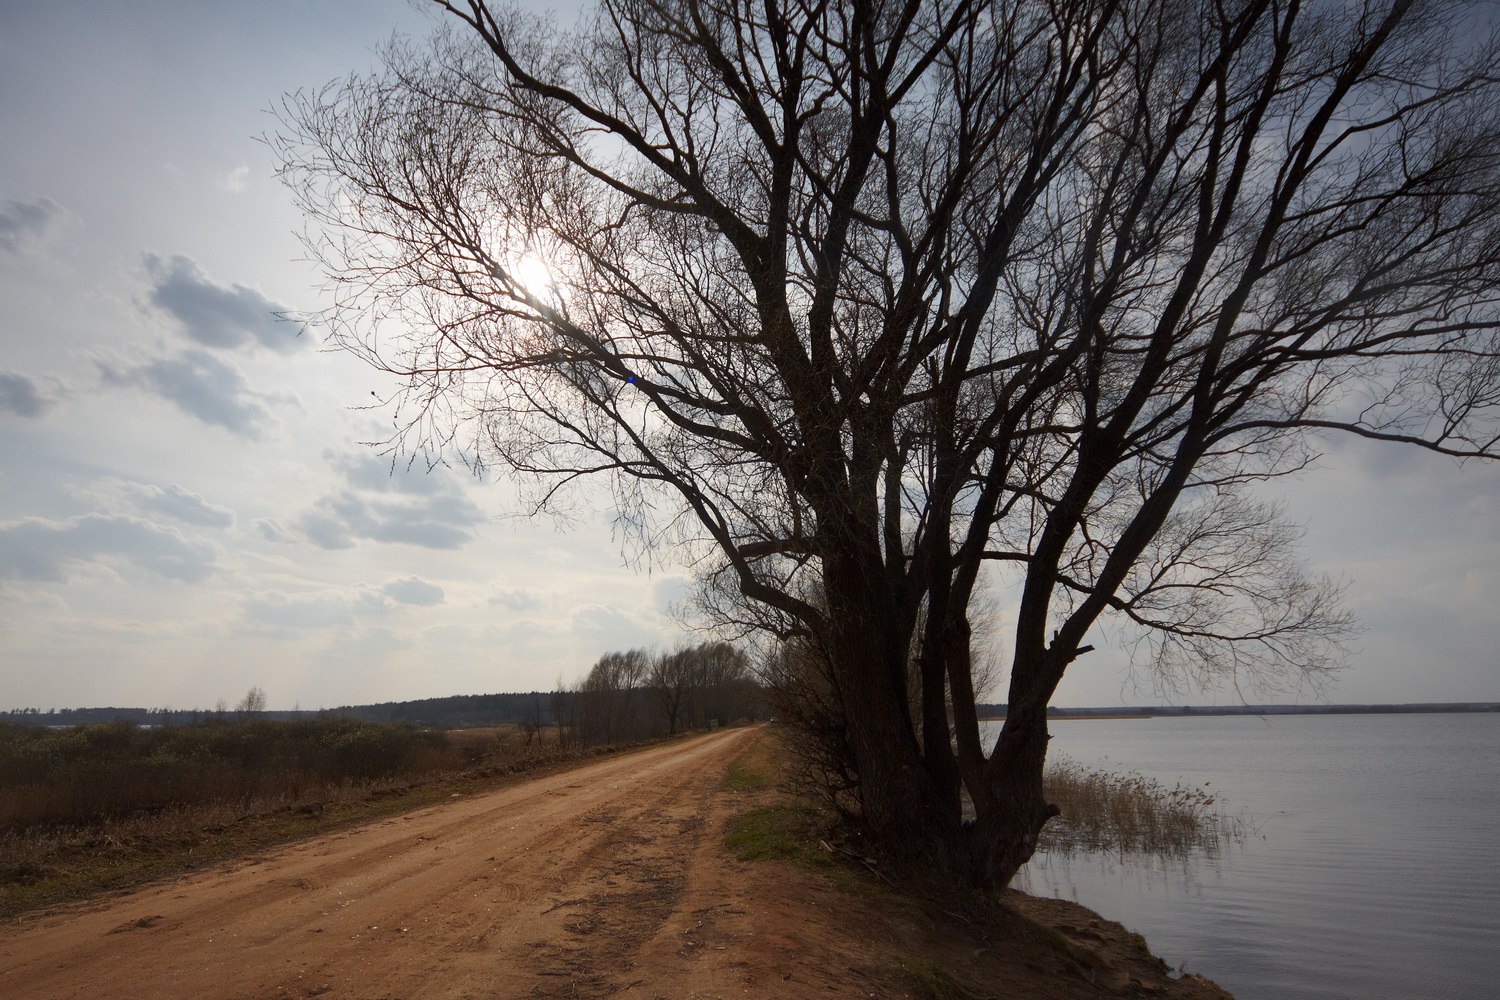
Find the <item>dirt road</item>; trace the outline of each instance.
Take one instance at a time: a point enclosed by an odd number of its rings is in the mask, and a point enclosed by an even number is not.
[[[0,996],[7,999],[294,1000],[386,1000],[558,998],[848,1000],[934,996],[1222,1000],[1228,995],[1196,977],[1172,978],[1126,929],[1072,903],[1014,895],[993,925],[856,880],[823,875],[783,862],[738,862],[723,849],[722,836],[729,819],[777,793],[726,791],[726,770],[764,731],[743,728],[692,738],[370,824],[119,896],[28,916],[0,929]]]
[[[667,745],[373,824],[99,903],[32,918],[0,931],[0,996],[12,998],[358,998],[720,995],[701,989],[712,982],[743,984],[753,970],[719,968],[704,929],[750,916],[712,866],[698,866],[698,858],[721,856],[724,769],[753,731],[730,730]]]

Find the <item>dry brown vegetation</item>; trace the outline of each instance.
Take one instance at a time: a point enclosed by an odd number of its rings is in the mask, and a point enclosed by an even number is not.
[[[1041,849],[1053,851],[1089,850],[1180,857],[1196,850],[1212,854],[1243,836],[1242,821],[1214,808],[1218,799],[1206,788],[1177,784],[1169,788],[1159,782],[1136,773],[1115,773],[1091,770],[1064,756],[1049,763],[1045,779],[1048,799],[1058,805],[1062,813],[1043,829]]]
[[[110,889],[136,885],[164,875],[254,853],[271,846],[494,785],[510,777],[608,753],[612,748],[560,747],[554,739],[527,739],[518,726],[443,732],[336,718],[291,722],[252,721],[148,729],[125,723],[52,730],[0,725],[0,917]]]

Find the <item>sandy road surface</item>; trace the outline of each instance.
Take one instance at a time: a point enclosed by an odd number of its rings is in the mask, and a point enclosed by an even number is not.
[[[726,765],[745,745],[751,730],[730,730],[679,742],[363,826],[92,905],[72,907],[0,929],[0,996],[11,998],[272,998],[313,997],[406,1000],[413,998],[747,995],[762,976],[788,988],[760,995],[796,995],[790,975],[743,960],[746,949],[775,952],[778,939],[747,926],[756,922],[731,883],[746,876],[725,870],[719,840],[728,805],[721,787]],[[724,948],[724,932],[732,932],[745,948]]]

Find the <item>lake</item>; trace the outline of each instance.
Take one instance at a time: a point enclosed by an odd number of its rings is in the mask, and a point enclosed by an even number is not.
[[[1500,713],[1172,718],[1053,721],[1052,749],[1096,770],[1139,772],[1168,784],[1209,785],[1224,812],[1245,820],[1245,837],[1216,856],[1168,862],[1093,853],[1040,854],[1021,872],[1015,886],[1031,893],[1075,900],[1141,933],[1170,965],[1210,976],[1242,1000],[1483,1000],[1500,995],[1500,765]]]

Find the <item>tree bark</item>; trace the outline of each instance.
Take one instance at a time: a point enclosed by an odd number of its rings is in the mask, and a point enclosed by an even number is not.
[[[965,856],[967,864],[965,875],[970,883],[982,887],[1004,888],[1035,852],[1041,830],[1060,810],[1046,800],[1043,787],[1043,772],[1049,736],[1044,705],[1038,710],[1009,711],[996,749],[986,767],[986,778],[972,794],[976,820],[967,832]]]
[[[832,669],[842,692],[847,736],[859,772],[861,816],[873,840],[899,859],[952,866],[960,839],[961,817],[957,801],[949,802],[928,768],[913,724],[905,680],[911,628],[903,629],[893,609],[879,607],[878,592],[857,569],[844,560],[831,560],[825,583],[830,604],[829,647]]]

